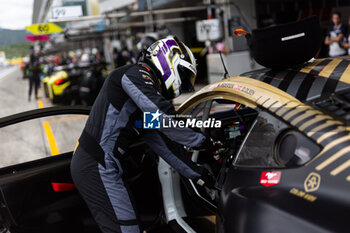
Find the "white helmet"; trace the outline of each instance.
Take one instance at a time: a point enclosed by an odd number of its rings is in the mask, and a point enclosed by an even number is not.
[[[193,54],[190,50],[184,43],[180,41],[175,37],[172,36],[165,39],[159,40],[154,43],[148,48],[147,53],[144,58],[144,61],[157,71],[156,72],[160,76],[160,80],[162,84],[162,95],[168,99],[172,99],[180,95],[182,91],[193,91],[195,87],[193,87],[197,73],[196,65],[196,61]]]

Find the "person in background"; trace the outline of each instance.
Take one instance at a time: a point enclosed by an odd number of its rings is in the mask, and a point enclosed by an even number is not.
[[[350,33],[349,33],[347,38],[347,42],[345,42],[341,45],[346,49],[347,49],[347,54],[350,55]],[[348,18],[348,28],[349,30],[350,22],[350,15]]]
[[[30,101],[33,88],[34,86],[35,98],[38,99],[38,90],[40,83],[40,79],[41,69],[39,59],[37,55],[38,54],[35,54],[34,48],[31,48],[30,57],[30,62],[29,60],[30,65],[29,70],[30,68],[29,77],[28,75],[29,81],[29,90],[28,101]]]
[[[341,15],[339,12],[335,12],[332,14],[332,18],[333,26],[325,39],[324,43],[329,46],[329,56],[331,57],[342,56],[347,54],[346,50],[343,46],[344,39],[347,34],[347,30],[346,26],[341,23]]]

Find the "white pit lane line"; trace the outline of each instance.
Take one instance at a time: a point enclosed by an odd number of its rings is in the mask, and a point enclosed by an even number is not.
[[[5,77],[10,73],[17,69],[19,69],[19,67],[15,66],[7,68],[5,68],[0,70],[0,80]]]

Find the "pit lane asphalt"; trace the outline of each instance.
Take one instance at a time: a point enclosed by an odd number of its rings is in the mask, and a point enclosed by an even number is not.
[[[74,150],[75,145],[85,124],[87,117],[78,115],[64,115],[60,116],[50,117],[32,120],[5,127],[0,129],[0,168],[6,166],[29,161],[57,154]],[[34,94],[29,102],[28,97],[29,83],[28,79],[23,79],[21,71],[19,67],[15,67],[5,68],[0,70],[0,117],[6,116],[21,112],[40,108],[40,104],[44,107],[53,106],[48,99],[43,97],[44,95],[42,89],[39,89],[39,100],[35,99]]]

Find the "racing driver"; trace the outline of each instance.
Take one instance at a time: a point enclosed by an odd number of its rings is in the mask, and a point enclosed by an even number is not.
[[[151,149],[159,155],[182,175],[195,181],[200,185],[205,185],[209,188],[213,188],[215,182],[209,171],[190,160],[184,146],[197,149],[214,149],[215,144],[212,140],[201,133],[188,128],[174,128],[144,129],[138,132],[134,126],[135,121],[142,119],[143,112],[155,112],[159,114],[174,115],[178,114],[169,100],[181,95],[182,90],[193,88],[194,81],[197,73],[195,58],[187,46],[176,38],[170,36],[165,39],[157,41],[144,51],[137,64],[127,65],[114,70],[106,80],[92,108],[91,112],[81,136],[71,164],[71,173],[76,186],[89,208],[100,228],[105,233],[115,232],[122,233],[129,233],[140,232],[139,226],[133,205],[133,201],[130,197],[124,180],[122,162],[126,158],[133,155],[128,153],[128,146],[140,133]]]

